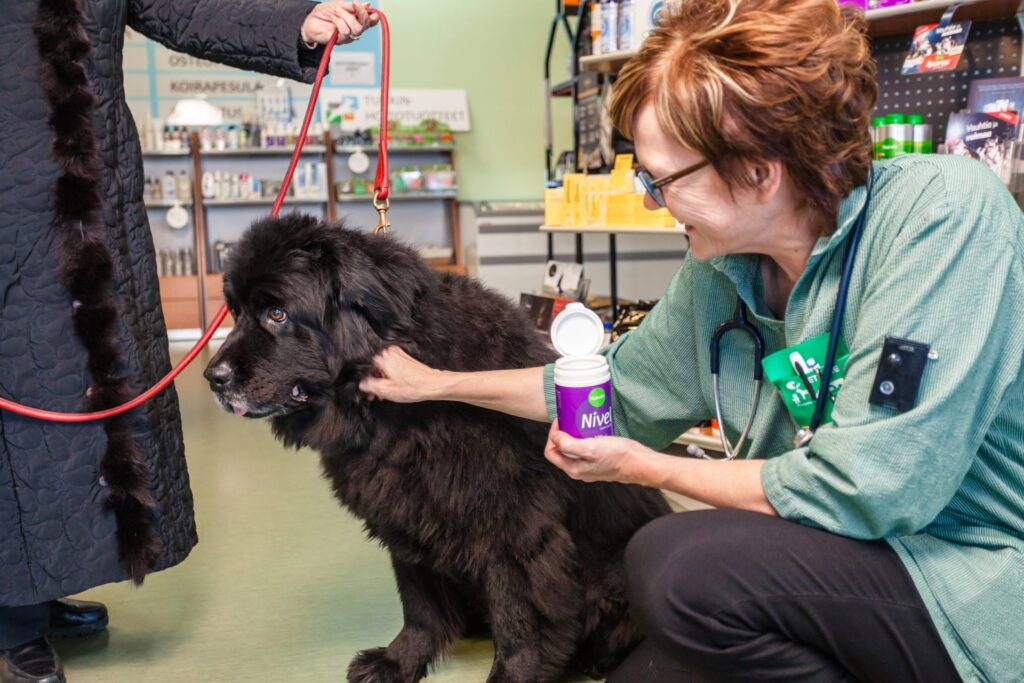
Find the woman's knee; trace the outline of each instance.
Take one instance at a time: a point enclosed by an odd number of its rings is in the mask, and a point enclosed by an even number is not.
[[[760,533],[763,514],[715,510],[679,513],[654,520],[635,534],[628,545],[625,556],[627,591],[634,614],[644,629],[657,641],[657,633],[705,631],[709,617],[739,598],[734,581],[726,580],[743,562],[752,536]]]

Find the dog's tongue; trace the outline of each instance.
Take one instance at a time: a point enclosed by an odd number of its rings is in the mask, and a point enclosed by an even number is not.
[[[243,416],[248,412],[244,407],[235,405],[231,407],[235,416]]]

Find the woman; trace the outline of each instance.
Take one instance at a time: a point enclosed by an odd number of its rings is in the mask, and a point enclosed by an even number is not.
[[[831,0],[687,0],[657,28],[617,80],[612,116],[652,177],[647,206],[664,205],[687,227],[691,251],[659,304],[641,326],[604,351],[612,367],[615,425],[620,436],[577,441],[553,427],[545,456],[574,478],[636,483],[675,491],[719,508],[663,517],[638,532],[626,554],[632,604],[648,638],[609,680],[616,682],[669,680],[888,681],[1018,680],[1024,668],[1024,505],[1024,271],[1021,212],[993,174],[973,160],[939,156],[907,156],[874,165],[869,203],[866,185],[872,168],[869,117],[878,95],[862,19]],[[766,386],[751,431],[752,446],[736,461],[719,463],[657,454],[690,425],[713,416],[708,344],[715,329],[743,301],[770,354],[829,331],[851,230],[863,209],[866,222],[854,264],[841,336],[851,350],[830,423],[802,447],[793,448],[795,427],[777,390]],[[438,372],[389,349],[361,387],[372,396],[393,401],[458,400],[539,420],[555,417],[552,368],[473,374]],[[886,336],[929,344],[931,352],[913,408],[904,412],[872,404],[871,391]],[[721,391],[724,430],[734,441],[748,418],[753,345],[745,335],[729,334],[722,341]]]
[[[152,241],[142,200],[143,171],[138,136],[124,98],[121,49],[126,25],[170,47],[211,60],[308,82],[313,80],[322,47],[334,29],[348,42],[373,23],[365,5],[336,1],[318,5],[300,0],[221,0],[202,2],[169,0],[16,0],[6,3],[0,34],[0,117],[0,283],[0,389],[5,397],[56,411],[73,412],[110,407],[154,383],[169,370],[167,337],[160,306]],[[45,636],[96,632],[107,625],[103,605],[60,600],[73,593],[126,578],[141,583],[145,574],[179,564],[197,542],[176,395],[171,388],[145,406],[122,418],[84,425],[48,424],[5,413],[0,416],[0,683],[64,681],[61,667]]]

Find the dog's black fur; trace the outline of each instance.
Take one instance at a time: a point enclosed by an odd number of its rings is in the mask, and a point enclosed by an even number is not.
[[[412,250],[394,241],[296,215],[257,222],[234,249],[225,277],[225,295],[237,323],[206,372],[224,407],[252,417],[271,417],[274,433],[287,444],[318,449],[325,472],[341,502],[365,521],[367,532],[390,550],[406,623],[390,646],[361,652],[349,666],[349,681],[384,683],[418,681],[452,643],[482,622],[489,626],[497,650],[489,681],[552,682],[569,670],[601,675],[625,656],[641,637],[626,608],[622,562],[624,547],[636,529],[669,510],[658,491],[620,484],[584,484],[568,478],[542,458],[547,426],[454,402],[430,402],[408,405],[368,400],[357,388],[377,352],[393,343],[434,368],[463,371],[535,367],[554,358],[514,304],[469,279],[428,269]]]

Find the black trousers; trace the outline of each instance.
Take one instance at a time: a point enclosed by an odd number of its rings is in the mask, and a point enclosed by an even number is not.
[[[33,605],[14,607],[0,607],[0,650],[10,649],[29,642],[49,633],[50,616],[50,602]]]
[[[609,678],[607,683],[661,683],[685,681],[785,681],[789,683],[850,681],[907,683],[961,681],[913,582],[895,552],[885,543],[852,540],[795,523],[755,513],[715,510],[679,513],[655,520],[639,531],[627,546],[626,563],[629,595],[634,612],[647,638]]]

